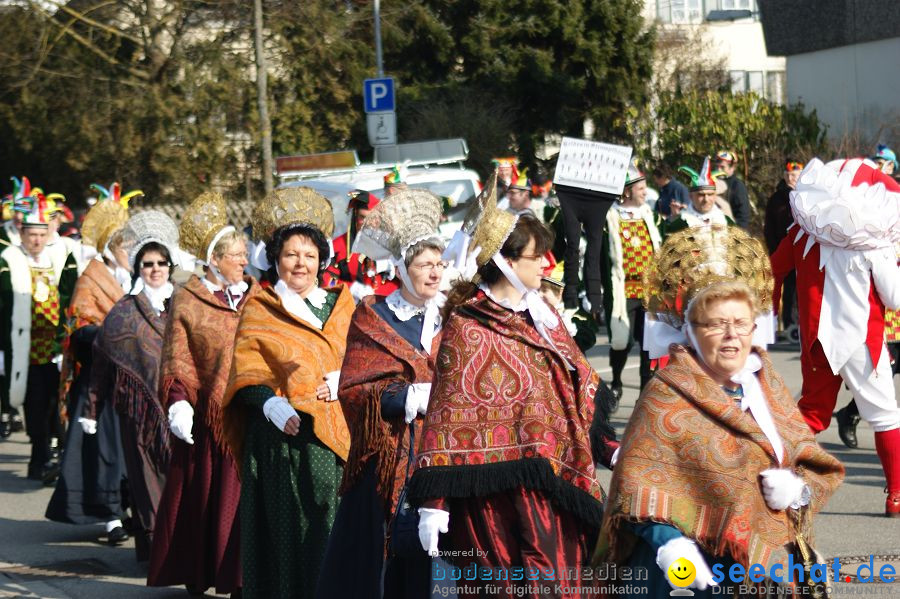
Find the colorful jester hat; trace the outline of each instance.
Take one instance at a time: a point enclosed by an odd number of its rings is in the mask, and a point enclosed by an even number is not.
[[[8,209],[11,217],[12,212],[18,212],[23,214],[29,210],[27,198],[31,195],[32,189],[30,182],[27,177],[23,176],[21,180],[15,177],[11,177],[13,184],[13,192],[3,199],[4,215]]]
[[[690,187],[690,191],[716,190],[716,180],[712,173],[709,156],[705,156],[701,169],[699,173],[693,169],[687,166],[682,166],[677,170],[691,176]]]
[[[393,186],[401,186],[406,185],[407,170],[405,165],[399,164],[401,165],[395,165],[391,170],[384,178],[384,188],[386,189]]]
[[[527,175],[527,169],[522,169],[522,172],[517,172],[511,181],[508,189],[514,189],[531,192],[531,182]]]
[[[29,196],[20,205],[15,207],[16,210],[22,212],[24,216],[22,223],[22,227],[40,227],[44,228],[48,227],[50,220],[54,214],[61,211],[52,197],[45,196],[39,188],[33,188]],[[59,194],[52,194],[58,197]]]
[[[112,200],[127,209],[129,201],[134,197],[143,196],[143,192],[139,190],[134,190],[127,193],[123,196],[121,193],[121,188],[119,182],[113,182],[108,189],[96,183],[91,184],[90,188],[95,191],[100,195],[99,202]]]

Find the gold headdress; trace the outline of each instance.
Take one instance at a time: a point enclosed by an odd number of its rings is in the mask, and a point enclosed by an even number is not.
[[[420,189],[406,189],[392,194],[375,206],[366,217],[354,241],[352,251],[376,260],[390,258],[401,260],[406,249],[413,244],[427,238],[436,236],[442,212],[442,204],[440,198],[428,191]]]
[[[179,229],[180,246],[201,260],[208,262],[214,244],[223,232],[234,228],[228,226],[225,200],[222,195],[214,192],[205,192],[194,199],[183,214]]]
[[[275,190],[256,205],[251,216],[253,235],[257,241],[269,241],[274,233],[279,227],[289,224],[309,224],[319,229],[329,240],[333,236],[334,218],[330,201],[315,190],[305,187],[290,187]]]
[[[771,310],[772,304],[773,278],[768,254],[762,243],[738,227],[714,226],[689,228],[669,236],[657,253],[652,264],[645,272],[643,283],[645,291],[644,306],[651,316],[679,329],[684,322],[684,314],[690,301],[704,288],[717,282],[739,280],[747,284],[758,299],[761,311]]]
[[[479,267],[490,261],[495,254],[499,252],[513,230],[517,221],[517,216],[497,208],[497,171],[495,170],[466,216],[463,226],[463,231],[471,235],[472,239],[469,245],[470,252],[480,247],[481,251],[476,260]]]
[[[101,201],[94,205],[87,214],[82,225],[82,244],[92,246],[101,254],[109,241],[115,233],[124,227],[129,217],[128,209],[120,203],[111,201]]]

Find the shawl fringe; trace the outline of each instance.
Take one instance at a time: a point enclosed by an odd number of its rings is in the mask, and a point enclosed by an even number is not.
[[[588,525],[599,530],[603,517],[603,504],[590,494],[563,480],[555,474],[549,461],[544,458],[531,458],[488,464],[457,466],[436,466],[419,468],[409,484],[409,496],[413,502],[420,503],[429,498],[440,497],[449,499],[458,498],[477,497],[505,492],[520,487],[545,492],[554,505],[573,514]]]
[[[148,454],[159,464],[167,464],[170,455],[168,422],[162,408],[157,399],[149,394],[143,382],[131,373],[120,367],[116,369],[116,377],[115,388],[117,392],[113,394],[116,409],[119,414],[128,418],[135,423],[140,443],[147,448]]]

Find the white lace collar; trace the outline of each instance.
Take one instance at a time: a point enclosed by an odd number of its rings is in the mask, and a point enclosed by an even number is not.
[[[44,269],[52,268],[52,262],[49,253],[45,248],[36,259],[22,248],[23,255],[25,254],[29,267],[33,268]]]
[[[479,287],[491,300],[505,308],[516,312],[520,312],[528,310],[528,306],[524,297],[515,305],[507,298],[499,298],[494,295],[488,286],[480,282]]]
[[[284,306],[290,313],[318,329],[322,331],[323,323],[312,311],[301,296],[289,288],[283,280],[279,280],[274,286],[274,290],[280,297]],[[308,294],[306,299],[311,304],[320,310],[325,304],[328,292],[321,288],[317,287]]]
[[[723,225],[727,224],[726,214],[715,204],[710,211],[706,213],[699,213],[693,206],[693,204],[690,204],[682,210],[681,214],[686,222],[691,226],[695,226],[703,224],[719,225]]]
[[[440,292],[433,298],[429,300],[422,306],[417,306],[411,303],[404,297],[399,289],[386,296],[385,301],[388,307],[400,321],[405,322],[418,315],[425,314],[429,306],[434,303],[438,308],[442,307],[446,300],[446,296]]]

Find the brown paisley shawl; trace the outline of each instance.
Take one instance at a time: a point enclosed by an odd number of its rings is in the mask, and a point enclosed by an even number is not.
[[[130,419],[138,428],[138,438],[158,464],[167,464],[169,455],[169,432],[167,418],[158,399],[158,386],[166,313],[156,314],[145,293],[127,295],[117,302],[107,316],[94,342],[93,359],[87,416],[96,420],[98,396],[111,397],[116,411]]]
[[[821,509],[842,480],[844,469],[841,463],[818,445],[765,351],[754,347],[763,362],[759,380],[786,453],[783,464],[779,466],[772,447],[749,411],[745,412],[705,373],[692,351],[673,344],[667,367],[657,373],[641,394],[622,439],[620,455],[613,476],[595,561],[624,561],[630,554],[633,538],[625,522],[661,522],[675,527],[714,556],[728,555],[746,568],[756,562],[768,568],[787,559],[786,546],[793,538],[785,511],[770,511],[762,495],[759,473],[769,468],[791,468],[804,479],[811,491],[810,509],[814,513]]]
[[[124,294],[122,287],[115,279],[103,262],[96,260],[91,260],[87,267],[78,279],[67,313],[72,331],[87,325],[100,325],[113,306]]]
[[[195,410],[209,428],[216,444],[221,448],[226,448],[222,432],[221,402],[227,385],[233,354],[233,343],[243,306],[261,290],[253,277],[244,276],[249,288],[237,310],[233,310],[210,292],[198,277],[192,276],[185,285],[173,295],[163,348],[160,397],[164,409],[169,407],[169,391],[177,381]]]
[[[521,486],[544,491],[557,506],[567,510],[596,528],[601,523],[604,492],[595,478],[588,433],[593,414],[598,377],[562,323],[550,332],[558,353],[538,333],[522,311],[517,313],[497,305],[481,291],[454,311],[447,321],[437,359],[435,376],[414,473],[410,483],[410,497],[417,502],[438,498],[472,497],[504,492]],[[569,372],[563,357],[576,368]]]
[[[408,426],[401,417],[388,421],[381,417],[381,395],[392,384],[431,383],[434,370],[434,359],[440,343],[440,332],[434,337],[431,356],[413,347],[370,307],[378,299],[372,295],[362,300],[355,310],[349,329],[346,353],[341,371],[339,394],[341,404],[351,435],[351,447],[341,486],[342,494],[356,483],[370,459],[377,459],[376,491],[384,503],[384,513],[388,519],[393,512],[401,489],[405,481],[409,448]]]
[[[237,462],[241,464],[246,422],[245,406],[232,400],[236,392],[247,386],[268,386],[279,396],[287,398],[295,409],[313,417],[313,431],[317,438],[343,460],[348,459],[350,436],[339,401],[321,401],[316,398],[316,388],[323,383],[325,373],[340,370],[345,351],[348,327],[355,306],[347,287],[339,285],[326,290],[339,296],[329,317],[321,331],[289,312],[283,305],[279,296],[271,289],[264,289],[245,304],[235,337],[234,353],[228,385],[223,399],[224,435]]]

